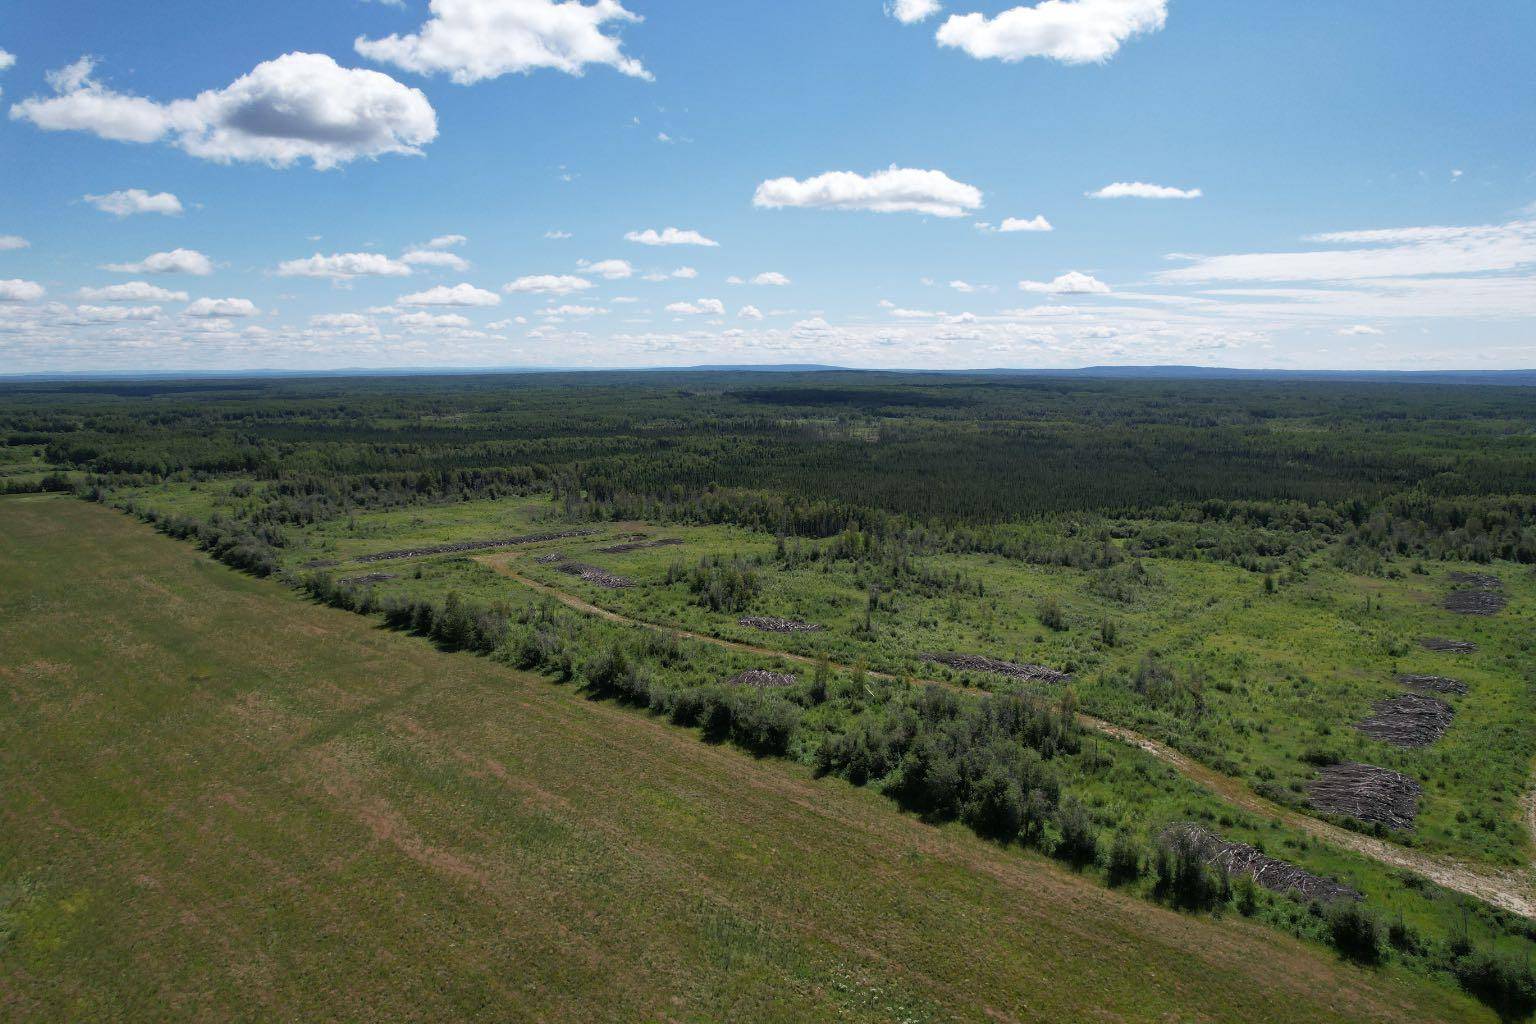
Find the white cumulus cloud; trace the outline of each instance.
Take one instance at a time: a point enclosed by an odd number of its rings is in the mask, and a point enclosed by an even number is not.
[[[1075,294],[1079,295],[1096,294],[1108,294],[1112,291],[1108,285],[1091,276],[1074,271],[1062,275],[1049,282],[1042,282],[1026,280],[1019,283],[1019,288],[1027,292],[1058,295]]]
[[[998,226],[997,231],[1001,233],[1034,232],[1050,232],[1054,230],[1050,222],[1043,216],[1037,216],[1031,219],[1013,218],[1007,218]]]
[[[26,239],[20,236],[14,235],[0,235],[0,251],[12,251],[30,248],[30,242]]]
[[[659,232],[654,229],[628,232],[625,236],[627,241],[650,246],[666,246],[689,245],[707,247],[718,247],[719,243],[706,237],[696,230],[684,230],[673,227],[668,227]]]
[[[277,275],[285,277],[304,277],[340,280],[349,280],[364,276],[395,277],[411,276],[411,266],[378,253],[340,253],[326,256],[318,254],[308,258],[285,261],[277,267]]]
[[[571,275],[528,275],[509,283],[503,289],[510,294],[535,294],[566,295],[593,288],[593,283],[582,277]]]
[[[114,272],[136,274],[187,274],[197,276],[207,276],[213,273],[213,264],[206,256],[195,250],[177,249],[172,251],[153,254],[136,263],[114,264],[105,265],[104,269]]]
[[[1167,20],[1167,0],[1046,0],[1035,5],[1014,7],[990,18],[980,12],[949,17],[936,33],[939,45],[960,49],[975,58],[1015,62],[1034,57],[1043,57],[1069,64],[1104,62],[1115,55],[1125,41],[1139,34],[1162,30]]]
[[[30,302],[40,300],[46,293],[46,288],[35,282],[16,279],[0,280],[0,302]]]
[[[259,315],[259,310],[250,300],[239,298],[201,298],[190,303],[182,313],[186,316],[200,318],[241,318]]]
[[[467,236],[460,234],[448,234],[433,238],[428,242],[426,247],[432,249],[438,249],[455,248],[467,244],[468,240]]]
[[[583,269],[587,272],[608,280],[623,280],[632,277],[634,273],[634,267],[628,261],[620,259],[609,259],[591,263],[582,263]]]
[[[403,296],[397,300],[399,305],[409,306],[491,307],[499,305],[502,299],[493,292],[477,288],[466,283],[453,286],[438,286],[428,290]]]
[[[764,319],[764,314],[755,305],[746,305],[741,308],[737,315],[740,319],[760,321]]]
[[[615,0],[598,0],[590,5],[575,0],[430,0],[431,16],[416,34],[372,39],[360,37],[353,43],[359,55],[424,75],[447,73],[456,84],[467,85],[504,75],[550,68],[579,76],[588,65],[608,66],[633,77],[652,78],[639,61],[624,55],[619,37],[605,33],[605,26],[643,21]]]
[[[9,116],[51,131],[83,131],[116,141],[150,143],[166,139],[192,156],[220,163],[243,161],[286,167],[307,159],[318,169],[330,169],[353,160],[392,154],[417,154],[438,135],[436,113],[422,93],[376,71],[344,68],[324,54],[290,53],[261,64],[225,88],[166,103],[116,92],[94,79],[95,62],[89,57],[47,76],[57,95],[27,99],[12,107]]]
[[[141,214],[179,215],[184,212],[182,202],[173,194],[164,192],[152,194],[146,190],[134,188],[101,195],[86,194],[83,199],[99,210],[121,218]]]
[[[429,249],[408,250],[401,258],[401,262],[408,265],[447,269],[461,272],[468,269],[470,264],[457,254],[441,249]]]
[[[1136,198],[1141,199],[1197,199],[1203,197],[1203,189],[1183,189],[1137,181],[1139,182],[1116,182],[1088,194],[1091,198],[1104,199]]]
[[[793,282],[784,274],[777,272],[765,272],[759,274],[751,280],[754,285],[773,286],[788,286]]]
[[[845,171],[829,172],[802,181],[787,177],[765,181],[758,187],[753,201],[755,206],[768,209],[799,208],[850,210],[880,212],[912,212],[943,217],[960,217],[983,206],[982,192],[976,187],[956,181],[941,171],[904,168],[894,166],[867,176]]]
[[[916,24],[938,13],[942,8],[938,0],[887,0],[885,7],[886,14],[904,24]]]
[[[701,299],[695,302],[679,302],[668,305],[666,311],[673,314],[689,316],[696,315],[704,315],[725,316],[725,308],[723,302],[713,299]]]
[[[174,301],[187,302],[189,297],[187,292],[169,290],[144,281],[107,286],[102,288],[81,288],[78,293],[81,299],[93,302],[170,302]]]

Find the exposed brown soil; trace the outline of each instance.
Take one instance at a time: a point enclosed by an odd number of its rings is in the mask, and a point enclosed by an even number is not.
[[[1399,747],[1412,748],[1424,747],[1437,742],[1449,728],[1455,713],[1450,705],[1439,699],[1412,693],[1406,693],[1375,703],[1375,715],[1355,725],[1359,731],[1370,737]]]
[[[937,655],[929,654],[922,657],[923,662],[939,664],[964,671],[974,671],[995,674],[1027,682],[1062,683],[1071,678],[1068,674],[1040,665],[1013,663],[981,656],[950,653]]]
[[[1415,825],[1422,788],[1417,781],[1392,770],[1358,763],[1345,763],[1325,767],[1307,789],[1312,805],[1322,811],[1349,817],[1372,824],[1380,824],[1399,831],[1411,830]]]
[[[1364,897],[1358,891],[1335,880],[1314,875],[1288,862],[1271,857],[1248,844],[1228,842],[1193,822],[1170,826],[1164,835],[1187,843],[1205,859],[1206,863],[1214,865],[1231,877],[1250,877],[1260,887],[1282,894],[1295,894],[1307,902],[1361,901]]]

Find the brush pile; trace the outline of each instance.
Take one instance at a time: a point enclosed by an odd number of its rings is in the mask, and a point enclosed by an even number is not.
[[[566,555],[559,552],[555,552],[538,557],[535,561],[539,564],[544,565],[551,565],[560,563],[566,561]]]
[[[1448,578],[1455,588],[1445,599],[1443,606],[1446,610],[1459,614],[1489,616],[1497,614],[1507,606],[1508,600],[1503,591],[1503,582],[1499,577],[1483,574],[1452,572]]]
[[[1280,894],[1295,894],[1307,902],[1330,903],[1341,900],[1362,901],[1361,893],[1336,881],[1311,874],[1288,862],[1273,858],[1246,844],[1229,842],[1193,823],[1171,825],[1164,833],[1164,839],[1179,842],[1196,851],[1205,862],[1221,870],[1229,877],[1248,876],[1259,886]]]
[[[354,586],[361,586],[374,584],[396,579],[397,575],[382,573],[373,573],[365,575],[338,580],[341,585]]]
[[[792,687],[797,684],[797,678],[794,674],[778,673],[765,670],[754,669],[743,672],[726,680],[726,685],[751,687],[762,690]]]
[[[764,616],[749,616],[739,620],[739,625],[767,632],[787,634],[825,631],[825,627],[810,623],[780,618]]]
[[[1462,681],[1444,676],[1407,674],[1398,677],[1398,681],[1409,688],[1423,692],[1430,692],[1459,695],[1466,695],[1469,691],[1468,685]]]
[[[1472,653],[1478,650],[1476,643],[1468,641],[1456,641],[1443,638],[1427,637],[1420,640],[1420,645],[1428,651],[1440,653]]]
[[[564,539],[590,536],[594,531],[580,530],[509,537],[491,540],[469,541],[425,547],[384,552],[358,557],[355,562],[365,563],[448,554],[455,554]]]
[[[1411,830],[1414,826],[1423,789],[1418,782],[1397,772],[1375,766],[1353,763],[1341,763],[1324,768],[1308,788],[1311,806],[1323,812],[1349,817],[1372,824],[1380,824],[1397,831]]]
[[[925,662],[944,665],[958,670],[991,673],[1029,682],[1062,683],[1072,678],[1067,674],[1041,665],[1013,663],[975,655],[953,654],[925,655],[920,659]]]
[[[604,589],[624,589],[636,586],[632,580],[612,574],[601,568],[577,562],[564,562],[558,566],[558,570]]]
[[[681,545],[685,541],[675,538],[670,538],[652,541],[635,541],[596,549],[598,553],[607,554],[622,554],[640,550]]]
[[[1371,738],[1400,747],[1414,748],[1427,746],[1439,740],[1449,727],[1454,716],[1454,708],[1440,699],[1412,693],[1406,693],[1376,702],[1374,716],[1356,724],[1358,730]]]

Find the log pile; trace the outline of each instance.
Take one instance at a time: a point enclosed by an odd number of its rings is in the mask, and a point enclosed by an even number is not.
[[[755,669],[743,672],[725,681],[726,685],[751,687],[762,690],[792,687],[798,683],[796,675]]]
[[[1455,588],[1444,601],[1445,609],[1460,614],[1491,616],[1497,614],[1507,606],[1508,601],[1503,592],[1503,581],[1497,576],[1477,573],[1451,572],[1448,578]]]
[[[1349,817],[1372,824],[1380,824],[1399,831],[1413,829],[1418,810],[1418,802],[1423,790],[1418,782],[1397,772],[1366,764],[1344,763],[1325,767],[1309,787],[1309,795],[1312,806],[1320,811]]]
[[[1404,685],[1421,692],[1431,692],[1460,695],[1466,695],[1469,691],[1468,685],[1462,681],[1444,676],[1407,674],[1399,676],[1398,681]]]
[[[624,589],[636,586],[633,581],[610,573],[598,567],[576,562],[566,562],[558,566],[558,570],[604,589]]]
[[[448,554],[455,554],[571,538],[590,536],[595,531],[585,530],[559,532],[508,537],[490,540],[470,541],[377,553],[356,558],[356,562],[365,563]]]
[[[670,538],[652,541],[635,541],[596,549],[600,554],[622,554],[640,550],[682,545],[685,541],[675,538]]]
[[[1414,748],[1427,746],[1439,740],[1449,727],[1454,716],[1454,709],[1444,701],[1435,698],[1412,693],[1406,693],[1376,702],[1374,716],[1356,724],[1358,730],[1371,738],[1400,747]]]
[[[555,552],[538,557],[535,561],[539,564],[546,565],[551,565],[560,563],[566,561],[566,555],[559,552]]]
[[[317,570],[335,567],[341,564],[338,560],[326,559],[316,559],[302,564],[301,568],[309,570]]]
[[[1071,678],[1068,674],[1040,665],[1014,663],[980,656],[950,653],[937,655],[924,655],[921,660],[925,662],[944,665],[959,670],[991,673],[1029,682],[1062,683]]]
[[[366,575],[339,580],[339,584],[351,586],[361,586],[384,582],[398,578],[395,574],[371,573]]]
[[[1435,637],[1426,637],[1419,641],[1421,646],[1428,651],[1440,653],[1472,653],[1478,650],[1476,643],[1468,641],[1458,641]]]
[[[768,616],[749,616],[739,620],[739,625],[767,632],[787,634],[824,631],[825,627],[810,623]]]
[[[1341,900],[1363,901],[1363,894],[1334,880],[1314,875],[1288,862],[1271,857],[1248,844],[1228,842],[1194,823],[1181,823],[1169,827],[1163,834],[1165,839],[1180,842],[1197,852],[1205,862],[1224,872],[1229,878],[1247,876],[1264,889],[1285,895],[1294,893],[1307,902],[1330,903]]]

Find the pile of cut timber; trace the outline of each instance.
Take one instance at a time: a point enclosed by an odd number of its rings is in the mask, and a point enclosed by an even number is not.
[[[1193,822],[1172,825],[1163,836],[1194,850],[1208,864],[1215,866],[1230,877],[1248,876],[1264,889],[1283,894],[1297,894],[1306,901],[1328,903],[1340,900],[1362,901],[1362,893],[1334,880],[1314,875],[1288,862],[1271,857],[1248,844],[1228,842]]]
[[[1439,653],[1474,653],[1477,649],[1477,645],[1469,641],[1458,641],[1434,637],[1428,637],[1420,640],[1420,645],[1427,650]]]
[[[566,562],[558,566],[558,570],[604,589],[625,589],[635,586],[634,582],[626,578],[617,576],[601,568],[577,562]]]
[[[448,554],[462,553],[571,538],[590,536],[595,531],[587,530],[569,531],[508,537],[490,540],[470,541],[377,553],[356,558],[356,562],[365,563]]]
[[[1452,678],[1434,675],[1405,674],[1398,677],[1398,681],[1404,685],[1422,692],[1433,692],[1460,695],[1466,695],[1470,689],[1465,682]]]
[[[1418,811],[1418,802],[1423,790],[1418,782],[1397,772],[1375,766],[1353,763],[1344,763],[1326,767],[1308,788],[1312,807],[1325,812],[1350,817],[1369,823],[1384,825],[1395,830],[1408,830],[1413,828]]]
[[[781,633],[822,632],[825,627],[810,623],[768,616],[750,616],[739,619],[739,625],[767,632]]]
[[[1401,747],[1412,748],[1427,746],[1439,740],[1449,727],[1454,716],[1454,709],[1444,701],[1435,698],[1412,693],[1406,693],[1376,702],[1374,715],[1355,726],[1359,731],[1377,740]]]
[[[1014,663],[981,656],[950,653],[938,655],[923,655],[922,660],[929,663],[940,664],[963,671],[973,671],[990,673],[1030,682],[1060,683],[1071,679],[1068,674],[1040,665]]]
[[[787,688],[795,686],[798,682],[796,675],[755,669],[743,672],[725,681],[727,685],[753,687],[759,689]]]

